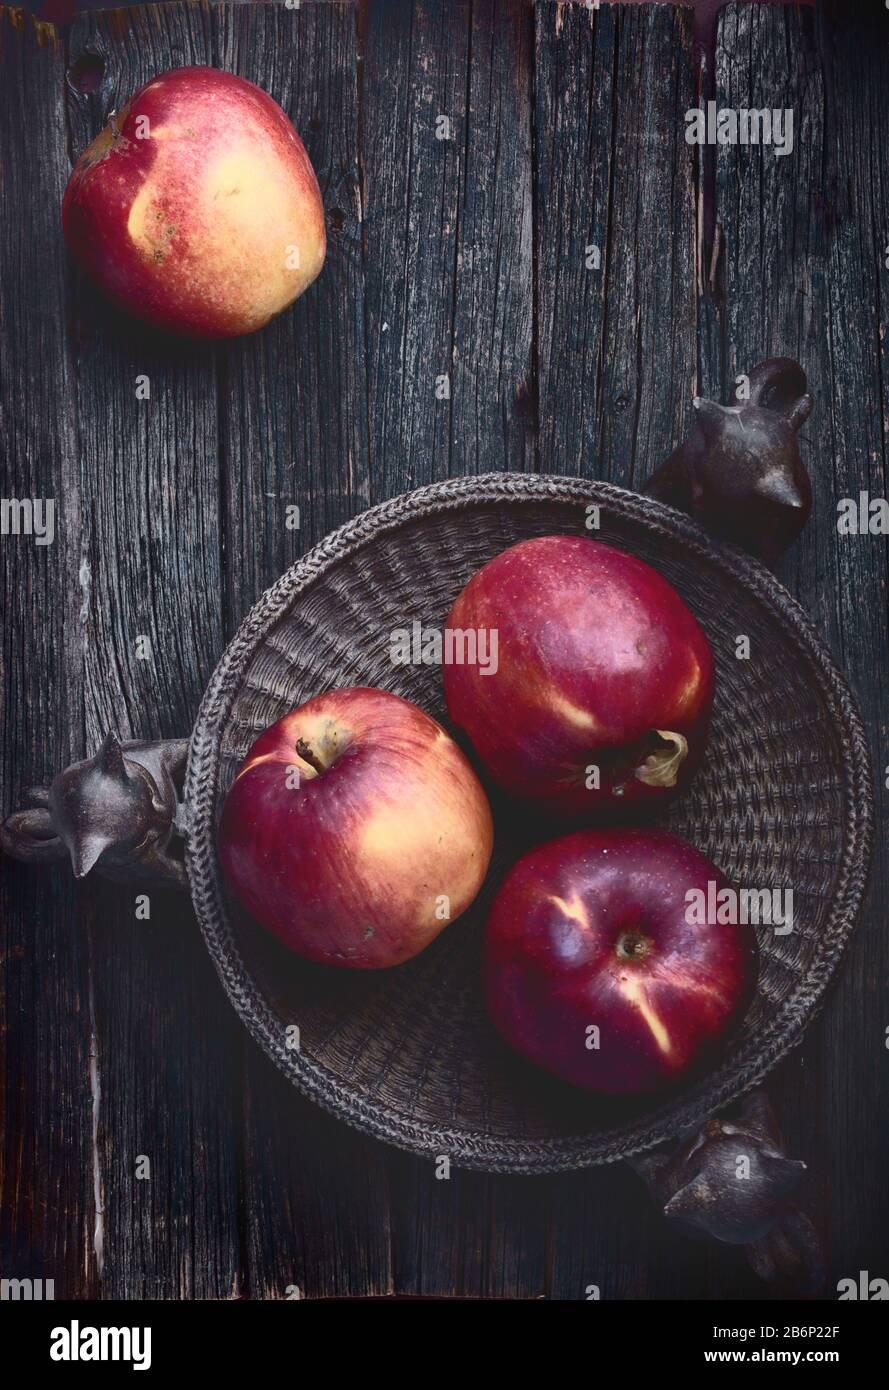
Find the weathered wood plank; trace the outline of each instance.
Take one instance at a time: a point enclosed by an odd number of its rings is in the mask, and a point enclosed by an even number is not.
[[[694,259],[695,237],[694,157],[684,138],[684,111],[694,104],[693,27],[689,10],[667,6],[588,6],[538,0],[535,9],[537,340],[541,471],[604,477],[628,486],[639,486],[686,430],[696,376]]]
[[[555,1299],[584,1300],[590,1297],[589,1285],[597,1286],[601,1300],[711,1300],[723,1298],[756,1299],[763,1297],[763,1287],[749,1268],[742,1250],[684,1236],[668,1225],[637,1178],[624,1163],[606,1169],[555,1178],[550,1296]]]
[[[318,177],[327,213],[328,252],[321,276],[298,302],[261,333],[226,345],[220,382],[220,413],[226,494],[226,590],[229,632],[264,590],[303,550],[369,503],[364,274],[362,262],[362,202],[358,166],[359,133],[356,4],[320,2],[291,9],[278,5],[223,5],[212,11],[219,65],[263,86],[287,112],[307,147]],[[287,506],[300,507],[300,529],[287,529]]]
[[[170,342],[106,308],[87,284],[79,283],[75,302],[81,485],[84,511],[83,564],[87,743],[93,747],[109,726],[124,735],[160,736],[188,734],[203,690],[223,647],[223,579],[215,348]],[[105,1193],[104,1295],[124,1297],[231,1297],[240,1290],[236,1105],[243,1040],[216,980],[186,899],[151,893],[151,921],[135,921],[133,892],[97,885],[85,890],[93,921],[96,1015],[102,1100],[99,1150]],[[81,15],[69,36],[72,66],[93,54],[104,70],[96,91],[68,90],[72,153],[77,155],[117,108],[152,75],[172,66],[213,61],[207,5],[176,5]],[[150,1181],[136,1177],[140,1154],[150,1161]],[[137,377],[148,378],[150,397],[137,400]]]
[[[219,388],[225,502],[227,631],[299,553],[369,502],[362,203],[359,175],[359,68],[355,4],[310,3],[293,10],[280,6],[220,6],[212,15],[218,64],[262,85],[287,112],[308,148],[327,209],[328,256],[320,278],[294,307],[258,335],[227,345]],[[351,1134],[303,1101],[258,1051],[248,1049],[243,1189],[248,1293],[255,1298],[282,1298],[293,1284],[304,1297],[385,1293],[391,1289],[386,1153],[378,1143]],[[287,529],[285,508],[294,504],[300,508],[300,529]]]
[[[456,382],[454,368],[454,306],[458,275],[459,228],[466,164],[470,0],[457,0],[449,6],[409,5],[400,0],[375,0],[366,16],[361,151],[366,209],[365,239],[369,408],[374,501],[446,475],[450,465]]]
[[[808,373],[816,408],[803,433],[803,449],[813,481],[815,504],[810,526],[778,570],[830,643],[858,695],[878,770],[887,764],[887,677],[886,548],[883,537],[837,535],[837,500],[868,490],[872,496],[886,496],[885,304],[889,279],[884,265],[889,213],[883,134],[889,114],[889,52],[884,11],[850,25],[841,5],[832,7],[819,45],[814,16],[804,11],[732,4],[720,20],[717,54],[717,101],[720,106],[793,110],[794,152],[778,158],[771,147],[720,147],[717,163],[717,215],[723,231],[724,399],[730,399],[736,377],[767,355],[795,355]],[[883,1120],[889,1098],[883,1035],[889,1000],[889,950],[885,930],[887,811],[883,775],[876,781],[880,803],[877,858],[869,902],[837,989],[798,1053],[775,1078],[775,1094],[791,1147],[814,1167],[810,1198],[830,1224],[831,1266],[829,1283],[884,1256],[889,1200],[885,1182],[889,1140]]]
[[[469,24],[468,104],[465,117],[465,160],[457,224],[457,252],[452,341],[450,446],[448,462],[440,461],[437,477],[535,467],[536,385],[533,374],[533,191],[531,145],[532,24],[529,6],[522,0],[473,0]],[[413,196],[423,196],[422,181]]]
[[[45,781],[81,751],[83,708],[78,582],[80,514],[71,368],[65,341],[66,300],[65,261],[57,214],[67,175],[62,44],[53,30],[18,11],[0,9],[0,168],[3,190],[0,231],[0,489],[3,499],[51,499],[55,508],[53,544],[37,545],[33,534],[0,536],[0,780],[3,816],[18,806],[23,788]],[[93,1241],[93,1160],[91,1140],[89,940],[77,916],[71,875],[57,870],[50,875],[3,860],[0,869],[3,977],[3,1115],[0,1145],[0,1241],[4,1277],[54,1280],[55,1298],[87,1297],[96,1287]]]
[[[245,1164],[245,1240],[250,1297],[266,1299],[306,1298],[382,1296],[394,1291],[391,1263],[389,1193],[385,1164],[388,1155],[381,1144],[357,1134],[295,1093],[289,1082],[251,1047]]]
[[[486,1175],[452,1167],[447,1177],[437,1170],[437,1165],[400,1154],[391,1161],[392,1221],[396,1290],[399,1294],[485,1298],[534,1298],[544,1295],[547,1261],[550,1184],[544,1181]]]
[[[889,1014],[889,942],[885,928],[889,880],[889,803],[885,771],[889,758],[889,642],[887,638],[887,553],[885,536],[839,537],[825,522],[825,551],[836,566],[835,621],[840,635],[839,660],[859,698],[871,742],[877,794],[876,853],[868,903],[825,1030],[826,1086],[823,1098],[829,1116],[830,1162],[825,1181],[832,1188],[835,1243],[829,1288],[848,1270],[885,1264],[889,1198],[885,1176],[889,1162],[889,1074],[886,1067],[886,1019]],[[825,198],[830,235],[822,279],[827,291],[830,361],[824,361],[826,412],[815,419],[808,443],[822,446],[813,464],[815,471],[834,469],[836,498],[857,497],[861,488],[882,499],[889,493],[887,335],[889,192],[885,147],[889,107],[889,15],[879,6],[850,22],[847,8],[832,2],[823,12],[822,59],[825,66],[826,143]],[[853,1151],[860,1157],[851,1182],[849,1156]],[[830,436],[822,435],[823,420],[831,418]],[[825,586],[834,588],[825,563]],[[820,201],[816,184],[813,195],[816,210]]]

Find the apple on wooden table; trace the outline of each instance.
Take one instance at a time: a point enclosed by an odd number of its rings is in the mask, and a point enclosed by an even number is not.
[[[118,112],[78,159],[67,186],[62,207],[63,231],[73,254],[98,285],[121,307],[164,329],[187,337],[226,338],[258,330],[297,298],[321,271],[326,249],[324,212],[316,176],[301,140],[287,116],[271,97],[247,80],[206,66],[174,69],[152,79]]]

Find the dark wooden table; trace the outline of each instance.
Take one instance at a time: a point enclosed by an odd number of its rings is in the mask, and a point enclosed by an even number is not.
[[[237,623],[266,586],[326,531],[373,502],[436,478],[502,468],[585,475],[638,487],[686,429],[695,392],[730,399],[736,376],[770,353],[796,355],[808,370],[817,407],[803,437],[816,495],[814,520],[779,572],[818,624],[858,693],[871,734],[882,811],[869,904],[830,1003],[771,1087],[791,1149],[812,1167],[805,1200],[828,1234],[829,1278],[889,1273],[889,934],[886,923],[887,539],[837,534],[837,499],[886,493],[889,269],[889,14],[876,4],[862,18],[737,4],[724,13],[703,80],[720,105],[794,108],[794,154],[728,146],[702,153],[684,142],[684,111],[698,102],[692,18],[684,9],[462,0],[322,5],[179,4],[80,16],[64,37],[10,9],[0,11],[1,258],[0,453],[3,497],[55,497],[58,535],[53,546],[2,538],[2,812],[113,728],[125,737],[187,734],[209,675]],[[0,1234],[3,1276],[54,1278],[56,1297],[266,1298],[411,1293],[583,1299],[590,1283],[608,1299],[752,1297],[761,1291],[738,1250],[691,1243],[669,1230],[625,1167],[546,1179],[498,1178],[458,1171],[438,1182],[431,1165],[356,1135],[297,1096],[249,1041],[222,994],[186,899],[154,893],[150,921],[136,921],[132,891],[2,864],[5,1099]],[[160,69],[191,63],[218,64],[261,83],[294,119],[318,172],[328,216],[329,258],[321,278],[292,311],[257,336],[219,347],[170,345],[105,309],[68,266],[57,215],[71,160],[135,88]],[[289,503],[300,506],[301,530],[285,526]],[[587,269],[589,245],[601,248],[601,268]]]

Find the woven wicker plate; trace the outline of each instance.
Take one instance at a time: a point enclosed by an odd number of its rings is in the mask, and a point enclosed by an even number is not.
[[[357,1128],[421,1154],[448,1154],[466,1166],[512,1172],[553,1172],[625,1158],[695,1125],[754,1085],[801,1039],[841,958],[861,901],[871,849],[872,793],[863,728],[847,686],[797,604],[758,562],[712,541],[693,523],[668,507],[606,484],[534,475],[492,475],[430,486],[374,508],[328,537],[265,593],[228,648],[207,690],[192,738],[185,795],[188,873],[203,934],[234,1007],[262,1048],[301,1090]],[[330,971],[299,961],[260,931],[230,900],[220,880],[215,850],[215,823],[237,765],[258,733],[288,710],[329,687],[367,683],[395,690],[447,723],[438,668],[392,666],[388,656],[389,633],[414,621],[441,626],[456,594],[479,565],[519,539],[551,533],[584,533],[587,505],[601,507],[599,538],[632,552],[657,568],[682,594],[709,634],[718,666],[718,686],[709,758],[690,789],[665,818],[742,886],[794,888],[796,925],[786,937],[761,928],[762,965],[757,996],[742,1030],[714,1071],[655,1103],[609,1104],[575,1093],[508,1053],[485,1018],[478,980],[480,932],[491,893],[519,850],[501,831],[489,880],[474,908],[413,962],[375,974]],[[743,632],[751,639],[752,659],[736,660],[735,637]]]

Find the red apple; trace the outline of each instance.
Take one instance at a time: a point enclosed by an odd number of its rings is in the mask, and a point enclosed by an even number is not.
[[[497,667],[453,662],[444,666],[444,685],[450,717],[468,736],[490,776],[507,792],[571,816],[628,803],[657,802],[689,776],[705,746],[714,685],[713,658],[703,629],[671,585],[646,563],[610,546],[581,537],[561,535],[523,541],[498,555],[473,576],[454,604],[446,625],[452,631],[497,634]]]
[[[708,1059],[745,1010],[755,985],[757,950],[753,926],[709,923],[706,908],[729,883],[718,869],[688,843],[662,830],[583,830],[535,848],[514,866],[497,895],[486,930],[483,971],[487,1006],[495,1026],[511,1046],[546,1070],[575,1085],[599,1094],[628,1095],[655,1091],[671,1084]]]
[[[282,718],[257,739],[241,766],[224,805],[218,838],[222,869],[235,896],[256,920],[301,956],[338,966],[369,970],[398,964],[417,954],[472,903],[485,877],[492,850],[493,826],[487,798],[471,766],[449,735],[429,715],[397,696],[378,689],[356,688],[323,693]]]
[[[324,261],[326,244],[324,213],[316,177],[301,140],[284,112],[263,90],[241,78],[206,66],[175,69],[153,78],[112,119],[78,159],[65,192],[61,216],[66,240],[79,262],[107,294],[125,309],[170,331],[189,336],[223,338],[256,331],[296,299],[317,276]]]

